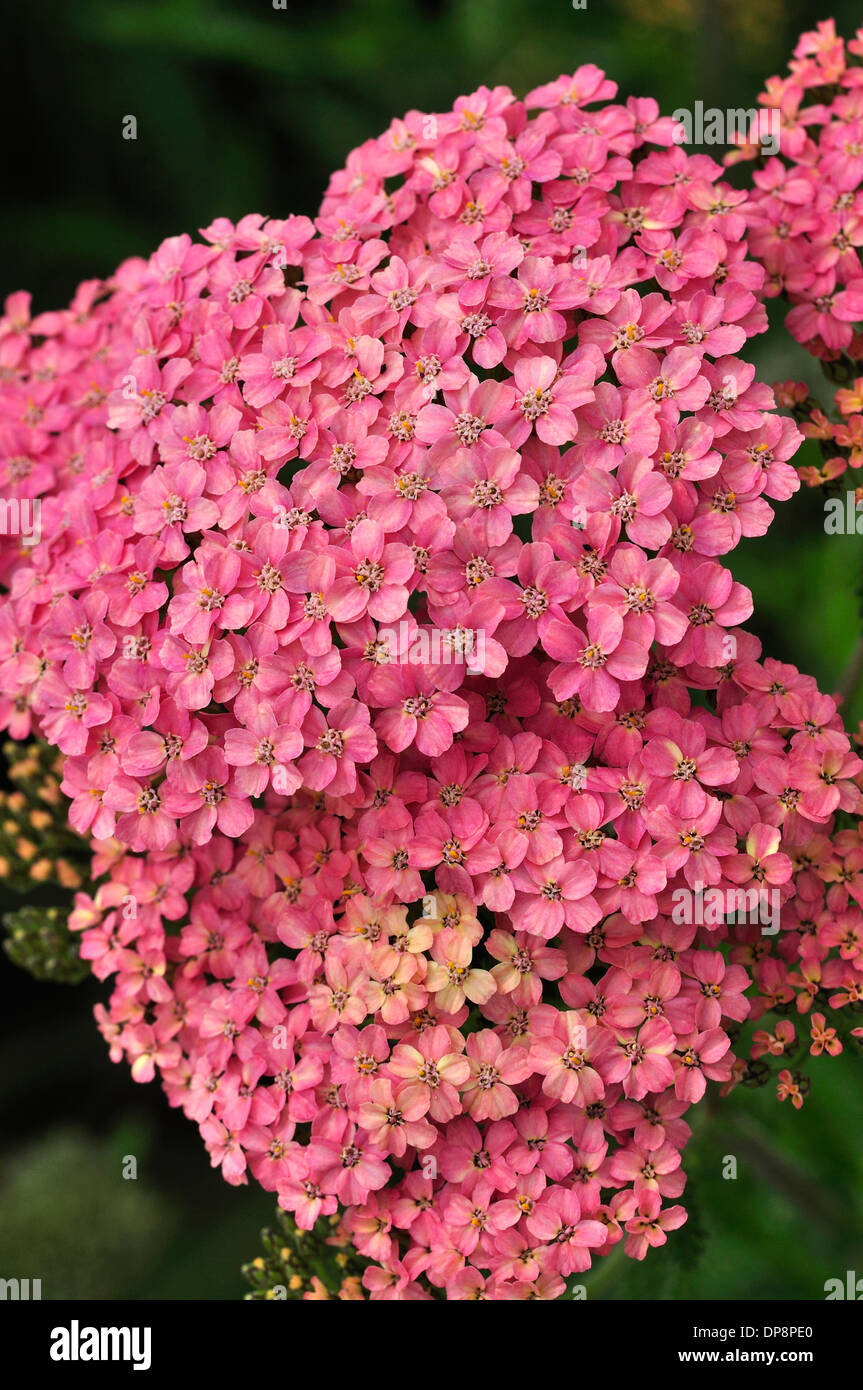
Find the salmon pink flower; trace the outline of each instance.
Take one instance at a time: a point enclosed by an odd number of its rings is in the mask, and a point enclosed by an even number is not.
[[[357,779],[356,762],[369,762],[374,755],[377,745],[374,733],[370,727],[368,710],[356,701],[347,700],[330,709],[326,716],[315,707],[309,710],[303,724],[302,734],[307,751],[302,755],[298,767],[304,781],[315,790],[330,789],[331,795],[354,791]]]
[[[401,1102],[388,1079],[382,1078],[370,1083],[369,1100],[361,1105],[358,1112],[361,1127],[368,1132],[371,1143],[378,1149],[399,1157],[403,1156],[408,1144],[420,1151],[435,1143],[437,1132],[434,1127],[422,1118],[425,1112],[423,1098],[414,1096],[411,1102]]]
[[[301,785],[301,775],[292,762],[304,748],[302,734],[294,725],[279,723],[274,708],[262,702],[255,715],[251,716],[246,727],[228,730],[225,736],[224,752],[227,764],[241,769],[234,775],[235,783],[241,791],[253,797],[261,794],[269,783],[282,795],[288,795]]]
[[[625,1223],[625,1228],[628,1233],[626,1244],[626,1253],[635,1259],[644,1259],[649,1248],[655,1248],[667,1242],[667,1231],[679,1228],[687,1219],[685,1209],[679,1205],[661,1209],[661,1197],[658,1192],[647,1190],[640,1194],[636,1211]]]
[[[574,360],[562,369],[552,357],[536,357],[520,360],[515,367],[516,408],[522,419],[508,438],[514,447],[520,448],[533,430],[539,439],[550,445],[561,446],[575,439],[578,428],[574,409],[593,399],[593,383],[605,364],[600,355],[590,356],[585,352],[580,361]]]
[[[493,281],[489,297],[490,304],[506,310],[501,327],[511,347],[519,350],[528,342],[539,344],[565,340],[566,321],[561,311],[572,307],[578,300],[578,292],[570,278],[551,257],[528,256],[517,268],[517,281],[508,276]]]
[[[598,1071],[591,1065],[593,1041],[590,1037],[577,1011],[569,1011],[558,1015],[551,1025],[550,1031],[536,1039],[530,1049],[530,1059],[534,1069],[543,1075],[542,1089],[545,1094],[567,1104],[573,1101],[586,1106],[598,1101],[604,1094],[604,1083]]]
[[[826,1025],[825,1014],[816,1012],[810,1016],[810,1035],[811,1039],[810,1054],[816,1056],[820,1055],[825,1051],[832,1056],[838,1055],[843,1051],[843,1046],[835,1028]]]
[[[484,1004],[496,991],[497,986],[491,973],[471,966],[472,949],[469,940],[448,928],[436,934],[431,951],[432,959],[428,966],[425,984],[444,1013],[456,1013],[467,997],[474,1004]]]
[[[493,1032],[485,1031],[468,1038],[467,1053],[471,1068],[470,1077],[462,1088],[468,1110],[475,1121],[498,1120],[515,1113],[519,1105],[518,1099],[511,1087],[527,1079],[533,1069],[526,1049],[517,1047],[503,1048],[500,1040]]]
[[[375,721],[375,729],[387,747],[398,753],[414,743],[421,753],[434,757],[445,753],[452,744],[454,735],[466,726],[470,714],[465,699],[449,692],[459,683],[457,668],[428,668],[410,665],[393,666],[378,669],[371,679],[369,692],[376,706],[383,707]]]
[[[509,447],[489,447],[485,443],[471,456],[457,457],[447,469],[442,482],[441,495],[446,503],[449,514],[456,524],[467,521],[477,541],[490,547],[503,546],[513,531],[513,517],[532,511],[538,500],[538,487],[535,481],[521,471],[519,455]]]
[[[359,1205],[365,1201],[367,1194],[383,1187],[390,1172],[382,1152],[370,1144],[362,1144],[360,1134],[354,1130],[348,1130],[342,1143],[325,1140],[311,1141],[308,1150],[310,1172],[323,1191],[334,1194],[344,1205]]]
[[[614,709],[619,693],[619,681],[637,680],[646,670],[647,653],[624,635],[624,621],[621,615],[606,606],[589,609],[586,634],[564,617],[552,613],[540,620],[539,631],[543,648],[558,664],[549,674],[549,683],[556,698],[562,700],[577,694],[587,709],[599,712]]]
[[[804,1094],[800,1082],[799,1074],[793,1073],[788,1069],[783,1069],[778,1074],[777,1097],[780,1101],[790,1099],[795,1109],[802,1108],[804,1101]]]
[[[416,1101],[422,1105],[421,1115],[429,1114],[436,1122],[448,1121],[461,1111],[457,1089],[466,1082],[470,1074],[470,1064],[464,1056],[452,1050],[452,1042],[446,1028],[436,1025],[423,1034],[416,1045],[401,1042],[395,1049],[388,1064],[389,1072],[406,1083],[399,1089],[399,1097],[407,1104],[413,1106]]]
[[[601,1222],[583,1217],[579,1200],[574,1190],[554,1187],[540,1202],[527,1220],[528,1230],[539,1240],[550,1247],[549,1264],[563,1276],[589,1268],[591,1263],[590,1250],[604,1244],[606,1240],[606,1230]]]
[[[681,1099],[689,1100],[700,1099],[706,1088],[707,1080],[726,1080],[730,1071],[730,1064],[727,1059],[729,1044],[726,1034],[718,1027],[701,1032],[697,1032],[679,1040],[675,1058],[675,1094]]]

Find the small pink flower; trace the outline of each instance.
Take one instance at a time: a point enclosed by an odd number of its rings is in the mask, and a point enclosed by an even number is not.
[[[517,1047],[503,1048],[500,1040],[493,1032],[485,1031],[468,1037],[467,1052],[470,1065],[470,1076],[462,1088],[469,1113],[475,1121],[499,1120],[518,1111],[519,1101],[511,1087],[527,1079],[533,1069],[527,1050]]]
[[[563,700],[577,693],[587,708],[599,712],[613,709],[618,699],[620,681],[636,680],[645,672],[647,655],[643,648],[624,637],[624,621],[620,614],[604,605],[588,611],[586,635],[564,617],[552,613],[540,621],[539,628],[543,648],[558,664],[549,674],[549,683],[556,699]]]

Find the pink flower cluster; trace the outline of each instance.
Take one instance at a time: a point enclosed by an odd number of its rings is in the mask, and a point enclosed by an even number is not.
[[[858,358],[863,341],[853,326],[863,321],[863,266],[857,249],[863,244],[863,67],[863,28],[846,46],[830,19],[800,38],[787,78],[772,77],[758,101],[780,114],[779,154],[765,160],[752,172],[753,187],[746,210],[749,247],[766,271],[765,293],[769,296],[784,294],[793,306],[785,321],[790,334],[817,356],[830,362],[846,351]],[[729,159],[751,156],[756,151],[749,145]]]
[[[790,333],[821,361],[830,380],[843,384],[833,398],[839,418],[831,418],[802,382],[783,382],[778,392],[779,404],[792,408],[806,438],[817,440],[823,457],[819,465],[807,464],[798,471],[808,487],[831,488],[848,468],[858,469],[863,461],[863,336],[855,326],[863,317],[863,266],[859,251],[863,240],[863,28],[846,45],[830,19],[799,39],[787,78],[772,77],[759,99],[763,107],[778,112],[780,125],[779,152],[752,172],[753,187],[746,210],[750,251],[766,268],[765,295],[783,297],[792,306],[784,321]],[[756,146],[746,145],[725,159],[732,163],[755,156]],[[857,487],[857,501],[863,500],[863,491]]]
[[[591,65],[517,100],[507,88],[481,89],[435,117],[414,112],[356,150],[332,180],[318,219],[221,221],[81,288],[68,311],[30,318],[28,297],[12,295],[0,326],[2,495],[41,500],[41,543],[6,551],[0,624],[1,720],[15,738],[38,732],[62,750],[72,826],[93,838],[95,892],[79,895],[72,921],[96,975],[115,984],[98,1026],[139,1082],[158,1077],[232,1184],[252,1176],[306,1227],[341,1209],[373,1298],[551,1298],[621,1240],[636,1259],[683,1222],[685,1114],[712,1079],[730,1085],[745,1073],[728,1036],[749,1014],[753,978],[760,1012],[793,999],[861,998],[862,850],[856,830],[831,840],[837,812],[859,812],[861,765],[831,699],[742,630],[753,600],[717,558],[765,528],[799,483],[790,460],[801,438],[739,351],[765,327],[763,269],[746,256],[744,201],[711,158],[686,154],[651,100],[614,101],[615,85]],[[756,921],[703,925],[674,907],[707,887],[781,897],[784,928],[774,943]],[[765,1033],[762,1057],[790,1041]]]

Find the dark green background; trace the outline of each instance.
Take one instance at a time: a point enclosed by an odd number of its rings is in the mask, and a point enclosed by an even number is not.
[[[124,256],[149,254],[164,236],[205,226],[216,215],[314,213],[328,176],[352,148],[410,108],[437,111],[480,84],[508,83],[518,94],[589,61],[604,67],[625,95],[653,95],[666,113],[694,104],[750,107],[767,76],[783,70],[797,34],[825,13],[794,0],[590,0],[582,11],[563,0],[458,0],[441,4],[386,0],[339,4],[246,2],[77,0],[9,8],[3,19],[1,292],[30,288],[38,311],[66,304],[79,280],[108,274]],[[237,1297],[243,1290],[238,1264],[254,1255],[272,1203],[256,1189],[231,1189],[211,1170],[196,1131],[153,1086],[141,1087],[111,1062],[88,1012],[107,991],[94,983],[75,989],[34,984],[2,959],[4,1042],[0,1081],[4,1139],[0,1168],[0,1275],[43,1278],[43,1297]],[[747,1092],[698,1110],[700,1130],[688,1153],[692,1221],[643,1266],[599,1264],[595,1294],[612,1297],[822,1298],[824,1281],[863,1267],[863,1106],[859,1058],[813,1063],[814,1093],[800,1115],[765,1092]],[[782,507],[768,537],[743,543],[730,559],[737,575],[755,591],[757,629],[767,651],[815,674],[825,690],[835,689],[857,640],[863,545],[858,537],[825,537],[821,499],[808,491]],[[752,347],[763,379],[819,379],[816,365],[780,331],[782,314],[771,311],[772,333]],[[859,6],[844,2],[832,11],[847,37],[863,19]],[[138,1181],[121,1180],[122,1156],[138,1155]],[[725,1155],[739,1159],[736,1182],[721,1178]],[[125,115],[137,117],[137,141],[121,138]],[[863,713],[858,691],[848,717]]]

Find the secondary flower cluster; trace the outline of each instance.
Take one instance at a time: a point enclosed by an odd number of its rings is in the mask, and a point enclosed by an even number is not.
[[[94,840],[95,894],[80,894],[72,920],[97,977],[116,979],[99,1027],[140,1082],[158,1076],[232,1184],[254,1176],[305,1229],[341,1209],[374,1298],[550,1298],[620,1240],[637,1259],[683,1221],[685,1112],[713,1079],[730,1085],[752,1070],[732,1057],[729,1032],[747,1017],[753,976],[762,1009],[825,990],[859,999],[858,839],[830,842],[837,812],[858,812],[860,769],[833,702],[794,669],[767,659],[742,627],[753,601],[716,558],[765,528],[799,483],[790,462],[801,436],[738,352],[765,327],[762,268],[745,257],[743,201],[711,158],[686,154],[651,100],[614,101],[615,86],[590,65],[517,101],[507,88],[481,89],[436,117],[413,112],[355,151],[331,182],[318,219],[219,221],[80,289],[69,311],[30,318],[27,296],[12,296],[0,328],[3,495],[41,501],[41,542],[7,553],[0,629],[1,721],[17,739],[35,730],[63,752],[72,826]],[[757,921],[705,926],[675,905],[707,886],[783,902],[783,930],[774,943]]]
[[[826,21],[799,40],[787,78],[771,78],[759,101],[781,115],[780,154],[768,159],[752,173],[753,190],[746,211],[750,249],[767,270],[766,295],[785,294],[793,306],[786,319],[787,329],[813,354],[829,362],[845,351],[857,358],[862,341],[853,328],[863,317],[863,270],[857,248],[863,245],[861,182],[863,174],[863,67],[858,60],[863,54],[863,29],[846,45],[836,34],[833,21]],[[755,153],[751,146],[731,159]]]
[[[858,469],[863,461],[863,404],[863,377],[857,377],[850,387],[837,389],[834,396],[837,418],[831,418],[810,391],[806,383],[790,381],[777,384],[777,402],[792,411],[804,437],[817,441],[822,456],[819,464],[806,464],[798,467],[799,477],[808,486],[835,495],[839,486],[838,482],[849,469]],[[860,489],[855,487],[855,501],[863,500]]]
[[[807,486],[831,486],[848,468],[857,469],[863,459],[863,400],[860,367],[863,362],[863,338],[855,326],[863,316],[863,270],[859,250],[863,240],[863,29],[846,45],[830,20],[800,38],[787,77],[770,79],[759,101],[780,114],[780,154],[763,161],[752,174],[753,189],[745,209],[750,251],[766,268],[765,295],[782,296],[792,304],[784,323],[795,339],[821,360],[829,376],[843,387],[834,394],[839,418],[832,421],[803,383],[783,383],[778,402],[793,409],[805,436],[818,440],[824,462],[799,469]],[[756,148],[750,144],[727,158],[731,162],[755,156]]]

